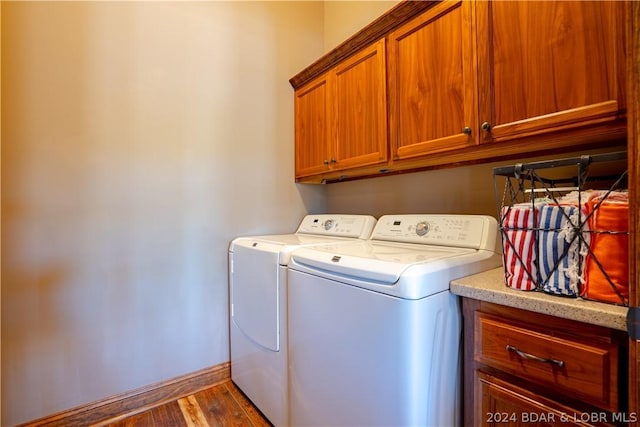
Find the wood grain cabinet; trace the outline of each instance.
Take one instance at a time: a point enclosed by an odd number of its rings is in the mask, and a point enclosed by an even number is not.
[[[519,1],[464,1],[443,2],[394,31],[389,35],[389,55],[390,141],[393,159],[404,159],[458,149],[489,142],[510,141],[524,137],[539,136],[619,119],[624,113],[624,2],[576,1],[533,2]]]
[[[478,123],[474,129],[480,131],[480,142],[500,141],[588,126],[620,118],[625,112],[625,55],[624,51],[625,21],[625,2],[578,1],[531,2],[527,1],[477,1],[476,6],[476,23],[479,112]]]
[[[615,425],[630,421],[631,414],[627,410],[626,336],[619,331],[488,303],[465,299],[463,303],[465,320],[465,411],[466,425],[595,425]]]
[[[575,408],[564,405],[506,381],[479,371],[477,374],[476,385],[479,403],[478,415],[479,419],[475,425],[490,426],[498,425],[519,426],[553,426],[557,425],[570,426],[587,426],[600,425],[596,422],[590,422],[592,417],[597,420],[601,418],[599,411],[583,413]]]
[[[315,174],[386,162],[388,157],[387,132],[387,113],[385,40],[382,39],[339,64],[324,74],[295,91],[295,173],[297,178]]]
[[[329,166],[330,151],[329,106],[330,101],[327,75],[322,75],[295,92],[295,174],[296,178],[325,172]]]
[[[426,1],[404,1],[290,80],[295,89],[296,180],[310,182],[377,175],[383,172],[417,170],[581,149],[621,145],[627,134],[626,117],[626,29],[629,2],[560,0],[543,2],[525,1],[447,0],[438,2]]]
[[[389,34],[389,104],[390,144],[394,159],[403,159],[475,145],[476,122],[476,81],[472,53],[472,18],[474,3],[469,1],[454,1],[441,3]]]

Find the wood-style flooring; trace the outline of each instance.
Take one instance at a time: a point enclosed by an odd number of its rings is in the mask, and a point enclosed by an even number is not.
[[[212,427],[225,426],[270,427],[271,425],[238,388],[228,379],[211,387],[187,396],[138,413],[121,415],[115,419],[111,419],[92,425],[96,427],[153,427],[157,426],[168,427]]]

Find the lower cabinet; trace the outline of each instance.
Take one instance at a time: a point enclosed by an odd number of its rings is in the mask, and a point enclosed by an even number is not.
[[[552,426],[557,425],[626,425],[637,421],[637,415],[628,412],[627,338],[624,332],[541,314],[465,298],[463,302],[464,324],[465,371],[464,376],[465,426],[522,425]]]
[[[475,381],[479,408],[477,425],[507,425],[512,426],[529,425],[546,425],[550,426],[559,425],[597,425],[597,421],[604,418],[606,423],[606,414],[602,412],[583,412],[569,406],[565,406],[537,394],[531,392],[525,388],[519,387],[478,370]]]

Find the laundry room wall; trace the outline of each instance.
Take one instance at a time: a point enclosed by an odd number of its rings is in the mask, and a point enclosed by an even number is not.
[[[497,215],[492,176],[492,167],[488,165],[471,166],[383,177],[366,180],[330,184],[327,189],[328,210],[356,212],[366,211],[377,217],[388,214],[407,213],[444,213]]]
[[[352,1],[324,1],[324,49],[327,52],[334,48],[399,3],[399,0],[383,1],[358,0]]]
[[[323,2],[1,2],[2,77],[2,313],[2,426],[19,423],[228,361],[228,304],[226,255],[229,241],[237,235],[292,232],[305,213],[326,211],[325,187],[296,185],[293,181],[293,91],[287,80],[323,54]]]

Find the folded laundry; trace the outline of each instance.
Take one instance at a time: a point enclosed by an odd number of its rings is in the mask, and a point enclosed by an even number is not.
[[[628,193],[620,191],[597,194],[587,202],[591,240],[590,248],[586,258],[586,281],[582,294],[584,298],[626,305],[629,297],[628,234]]]
[[[529,203],[523,203],[503,208],[501,221],[505,272],[505,277],[507,286],[515,289],[528,291],[536,289],[537,278],[535,242],[536,238],[537,209]]]
[[[559,295],[572,296],[578,296],[583,277],[584,263],[584,257],[588,250],[589,233],[584,233],[587,226],[584,220],[587,216],[576,206],[568,206],[553,204],[540,206],[540,215],[538,241],[538,265],[540,277],[540,285],[545,292]]]
[[[502,195],[496,185],[496,199],[500,204],[499,211],[506,287],[521,290],[537,290],[556,295],[576,297],[624,305],[629,304],[628,225],[628,191],[623,189],[628,183],[627,171],[622,169],[626,163],[626,152],[622,152],[528,163],[494,168],[494,181],[497,185],[502,178],[506,178]],[[616,162],[604,167],[590,167],[593,163]],[[594,189],[585,189],[584,185],[592,185]]]

